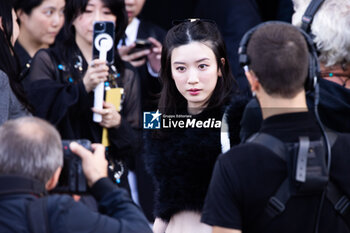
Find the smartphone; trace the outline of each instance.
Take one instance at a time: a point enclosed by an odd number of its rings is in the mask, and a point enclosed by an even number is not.
[[[129,51],[129,55],[130,54],[144,50],[149,49],[150,49],[154,46],[153,45],[149,40],[145,39],[136,39],[134,43],[135,43],[135,47]],[[142,57],[135,60],[140,60],[144,58]]]
[[[113,64],[114,62],[114,53],[115,47],[114,49],[115,31],[115,26],[114,22],[110,21],[95,21],[93,27],[93,49],[92,54],[93,54],[92,58],[95,59],[99,59],[106,60],[107,64]]]

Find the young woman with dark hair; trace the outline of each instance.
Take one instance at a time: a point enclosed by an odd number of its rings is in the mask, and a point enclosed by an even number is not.
[[[18,78],[18,73],[19,67],[14,51],[13,46],[14,42],[18,36],[19,31],[16,19],[17,18],[12,6],[12,2],[8,0],[0,0],[0,125],[6,121],[6,120],[15,118],[29,114],[26,108],[31,109],[26,99],[21,85]]]
[[[234,78],[231,72],[227,58],[226,49],[223,39],[215,23],[202,20],[189,20],[174,26],[168,33],[164,41],[161,59],[161,72],[160,77],[163,85],[159,105],[160,112],[162,115],[163,128],[153,132],[149,135],[146,145],[148,169],[154,178],[156,186],[155,205],[155,211],[156,219],[154,225],[155,233],[172,232],[212,232],[208,225],[200,223],[201,210],[217,156],[221,153],[221,144],[220,140],[221,122],[225,110],[230,104],[231,98],[236,99],[228,112],[230,129],[235,129],[230,135],[231,145],[238,143],[238,136],[239,122],[246,100],[237,98],[238,93]],[[170,122],[176,122],[179,127],[174,127]],[[200,126],[203,122],[208,122],[207,126]]]
[[[65,4],[65,0],[14,0],[14,7],[17,14],[20,28],[20,33],[18,39],[15,44],[15,50],[19,57],[20,63],[22,80],[27,75],[29,70],[31,61],[37,51],[42,48],[47,48],[54,43],[55,39],[63,25],[64,21],[64,14],[63,12]]]
[[[76,0],[67,2],[65,9],[65,21],[62,41],[58,41],[54,47],[39,51],[34,58],[28,78],[29,82],[26,86],[28,97],[35,108],[35,115],[46,119],[56,126],[63,139],[73,139],[86,138],[93,142],[101,142],[102,136],[102,128],[107,128],[110,145],[108,151],[118,164],[125,161],[128,156],[132,156],[134,150],[138,142],[135,132],[140,126],[140,95],[138,79],[131,66],[122,62],[115,48],[115,61],[113,65],[107,66],[106,62],[96,59],[92,60],[93,32],[93,21],[112,21],[116,24],[115,33],[115,42],[119,41],[124,32],[127,22],[127,17],[123,0]],[[102,110],[93,109],[94,89],[98,84],[108,80],[109,84],[124,88],[124,98],[121,113],[113,104],[104,102]],[[93,111],[102,115],[102,123],[93,122]],[[123,178],[121,183],[128,180]]]
[[[226,49],[225,45],[217,28],[214,22],[209,23],[209,22],[196,21],[192,23],[190,21],[179,26],[175,26],[168,34],[164,42],[164,47],[162,51],[161,70],[161,78],[163,86],[159,106],[162,113],[171,114],[175,114],[180,112],[187,108],[188,101],[184,95],[180,93],[178,89],[172,73],[173,69],[172,59],[173,51],[177,47],[190,44],[196,42],[201,43],[210,49],[215,54],[215,60],[220,76],[217,80],[217,84],[210,96],[200,108],[194,111],[202,111],[204,108],[209,109],[223,106],[229,99],[234,85],[236,85],[229,65],[227,64]],[[180,66],[178,70],[183,68]]]

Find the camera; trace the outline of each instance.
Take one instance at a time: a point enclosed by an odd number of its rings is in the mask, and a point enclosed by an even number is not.
[[[82,167],[82,163],[81,158],[73,153],[69,148],[69,144],[74,141],[91,151],[91,142],[86,139],[81,139],[77,140],[62,140],[62,144],[64,156],[64,163],[59,180],[58,185],[52,192],[61,193],[67,193],[82,194],[87,193],[88,189],[87,183]]]

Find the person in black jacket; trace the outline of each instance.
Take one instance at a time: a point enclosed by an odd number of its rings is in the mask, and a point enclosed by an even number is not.
[[[147,112],[156,110],[158,105],[159,95],[161,89],[161,85],[159,80],[160,56],[162,45],[161,45],[166,33],[162,28],[148,21],[138,18],[138,17],[144,6],[145,0],[125,0],[125,4],[128,17],[128,25],[125,31],[125,36],[119,42],[118,46],[123,60],[131,63],[137,70],[140,78],[141,102],[141,108],[142,112]],[[131,188],[131,191],[134,201],[140,204],[150,222],[154,221],[153,212],[153,196],[154,188],[152,184],[152,179],[149,174],[145,171],[144,157],[141,145],[139,152],[132,161],[130,159],[129,167],[133,171],[129,173],[129,180]],[[132,53],[132,51],[135,47],[135,40],[147,40],[152,43],[152,48],[142,49]]]
[[[211,21],[193,19],[189,19],[173,27],[166,36],[163,46],[161,62],[162,66],[160,78],[163,84],[159,105],[159,112],[162,116],[162,129],[150,131],[146,141],[146,163],[155,183],[156,188],[155,199],[155,214],[156,218],[153,229],[156,233],[163,232],[211,232],[210,226],[200,223],[201,211],[215,161],[222,149],[220,140],[221,122],[225,109],[229,103],[232,96],[236,98],[236,87],[227,58],[224,41],[215,23]],[[239,143],[233,139],[238,137],[238,133],[232,133],[231,144]],[[244,109],[237,104],[235,113],[239,115]],[[239,118],[235,121],[230,121],[231,124],[239,125]]]
[[[47,48],[53,44],[58,34],[64,23],[64,15],[63,11],[65,6],[65,0],[29,0],[25,1],[19,0],[14,1],[14,6],[20,27],[20,34],[15,44],[14,48],[19,57],[21,69],[21,79],[25,78],[28,74],[32,59],[37,51],[43,48]]]
[[[346,201],[341,211],[337,211],[339,203],[350,196],[350,176],[348,171],[350,166],[350,159],[348,155],[350,135],[346,134],[338,134],[326,143],[325,135],[315,115],[308,110],[304,88],[306,80],[311,80],[316,72],[309,74],[309,69],[318,62],[315,48],[311,60],[308,45],[312,45],[312,39],[307,43],[300,30],[294,26],[289,24],[273,22],[256,27],[246,45],[246,54],[248,58],[245,68],[247,78],[260,103],[263,119],[262,125],[257,137],[264,134],[276,139],[258,143],[254,141],[238,145],[219,157],[216,163],[203,211],[202,222],[212,225],[214,233],[241,233],[266,232],[273,233],[282,232],[286,233],[299,232],[305,233],[350,232],[348,226],[349,222],[345,215],[348,206]],[[332,190],[328,184],[334,184],[341,193],[334,202],[329,196],[336,188]],[[277,151],[286,146],[296,145],[295,149],[303,151],[294,153]],[[300,179],[300,171],[305,175],[304,179]],[[305,166],[300,165],[300,161],[305,161]],[[280,148],[276,140],[283,144]],[[320,143],[320,147],[316,146],[315,141]],[[332,152],[322,153],[328,149]],[[317,157],[318,164],[313,163]]]
[[[73,141],[70,145],[70,150],[82,159],[82,167],[92,194],[98,202],[100,213],[89,210],[85,205],[75,201],[68,195],[46,195],[46,192],[55,187],[59,178],[63,163],[63,154],[61,140],[59,134],[55,128],[45,121],[34,117],[26,117],[8,121],[0,127],[0,156],[0,232],[32,232],[38,225],[45,232],[93,232],[148,233],[152,232],[144,215],[128,196],[127,192],[111,182],[107,177],[107,162],[105,158],[104,147],[100,144],[92,144],[93,153]],[[40,200],[44,200],[44,207],[36,210],[34,217],[35,221],[30,222],[33,217],[28,214],[29,210]],[[41,222],[39,216],[44,215],[48,222]]]
[[[48,120],[57,127],[63,139],[80,139],[85,138],[97,143],[102,142],[102,129],[107,128],[109,143],[108,154],[123,168],[119,169],[117,181],[121,178],[121,182],[124,187],[128,187],[125,162],[129,156],[132,156],[139,142],[135,131],[140,128],[140,100],[139,81],[136,72],[130,64],[122,62],[116,48],[115,53],[114,64],[107,66],[105,61],[92,58],[93,36],[93,21],[111,21],[115,23],[115,42],[119,41],[124,32],[127,22],[127,17],[123,0],[79,0],[77,1],[68,1],[65,10],[64,38],[52,48],[40,50],[33,59],[29,75],[25,81],[25,87],[29,100],[35,108],[35,115]],[[93,109],[94,89],[100,82],[105,82],[105,87],[108,83],[108,88],[119,87],[124,89],[123,100],[120,109],[109,102],[104,102],[103,109]],[[93,113],[98,113],[102,115],[102,121],[98,123],[93,121]],[[120,172],[124,170],[124,175],[120,177]]]

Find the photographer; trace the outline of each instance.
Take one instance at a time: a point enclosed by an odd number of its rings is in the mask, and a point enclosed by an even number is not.
[[[112,184],[107,177],[107,162],[104,155],[104,146],[97,144],[92,144],[93,153],[74,142],[70,144],[70,149],[82,159],[82,167],[92,194],[97,200],[99,207],[99,213],[91,211],[84,205],[74,201],[69,195],[46,195],[46,192],[54,188],[59,178],[63,162],[63,157],[61,141],[59,134],[51,125],[44,121],[34,117],[26,117],[8,121],[0,127],[0,232],[39,232],[33,229],[41,228],[41,232],[129,232],[151,232],[146,219],[138,208],[130,199],[125,191]],[[33,217],[32,210],[36,210]]]
[[[256,95],[261,107],[263,122],[259,133],[247,143],[234,147],[217,160],[206,199],[201,221],[213,226],[213,233],[265,232],[274,233],[293,233],[350,232],[348,211],[350,191],[350,158],[348,154],[350,137],[349,135],[324,132],[314,114],[307,109],[304,85],[310,90],[312,85],[305,85],[311,81],[317,72],[317,52],[312,46],[312,40],[301,33],[299,29],[289,24],[273,22],[256,27],[242,38],[241,51],[246,50],[244,59],[242,52],[240,59],[244,65],[245,73],[252,90]],[[264,142],[257,140],[262,135],[269,139]]]

